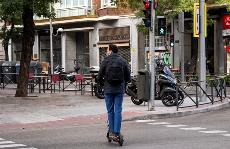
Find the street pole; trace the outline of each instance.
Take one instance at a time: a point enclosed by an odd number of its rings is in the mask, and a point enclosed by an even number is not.
[[[49,20],[50,22],[50,69],[51,67],[50,71],[51,69],[51,74],[53,74],[53,29],[52,24],[52,20],[51,16]],[[52,11],[52,3],[50,3],[50,14]]]
[[[151,81],[150,85],[151,83],[150,92],[150,101],[148,103],[148,109],[149,111],[153,111],[155,107],[154,98],[155,100],[155,15],[154,2],[152,2],[151,5],[151,26],[149,32],[149,44],[150,50],[149,48],[150,52],[150,69]]]
[[[203,90],[206,91],[206,62],[205,45],[205,0],[200,0],[199,6],[200,24],[200,28],[199,43],[200,41],[199,45],[199,49],[200,55],[199,59],[200,65],[200,72],[199,77],[201,82],[200,84]],[[206,101],[206,97],[204,93],[201,93],[200,96],[200,101]]]
[[[179,38],[180,52],[181,56],[180,54],[181,61],[180,59],[181,74],[181,79],[184,83],[185,79],[185,75],[184,66],[184,49],[185,51],[184,46],[185,48],[184,43],[184,12],[181,12],[179,15],[179,26],[180,38]]]

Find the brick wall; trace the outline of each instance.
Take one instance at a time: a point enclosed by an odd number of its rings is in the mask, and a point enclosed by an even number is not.
[[[113,16],[126,15],[131,13],[132,12],[128,9],[118,8],[102,8],[104,9],[99,9],[98,8],[97,13],[99,17],[104,16]]]
[[[113,16],[126,15],[131,13],[131,10],[127,8],[115,8],[111,7],[105,8],[101,8],[101,0],[93,0],[93,5],[96,10],[96,15],[97,13],[98,17],[105,16]]]

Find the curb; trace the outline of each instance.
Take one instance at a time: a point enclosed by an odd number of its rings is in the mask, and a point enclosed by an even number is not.
[[[230,106],[230,102],[228,101],[229,102],[218,104],[220,105],[212,105],[207,107],[203,107],[199,108],[186,110],[182,111],[177,111],[161,113],[157,113],[154,111],[152,111],[156,113],[149,114],[144,114],[140,116],[135,116],[131,118],[124,119],[123,121],[131,121],[138,120],[155,119],[162,119],[166,118],[181,117],[202,113],[217,111],[223,110],[229,108]]]

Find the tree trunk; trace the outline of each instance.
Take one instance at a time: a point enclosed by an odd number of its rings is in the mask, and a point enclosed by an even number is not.
[[[17,88],[16,92],[15,97],[26,97],[28,94],[27,88],[28,84],[29,69],[32,53],[33,46],[34,42],[35,29],[35,25],[33,19],[33,0],[29,0],[24,4],[23,8],[23,12],[22,16],[24,29],[23,27],[22,49],[20,64],[20,69],[18,81]]]

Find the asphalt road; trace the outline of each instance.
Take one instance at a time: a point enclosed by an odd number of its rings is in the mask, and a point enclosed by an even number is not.
[[[161,119],[156,119],[152,121],[139,121],[123,122],[123,133],[125,137],[125,142],[122,148],[129,149],[229,149],[230,143],[230,110],[198,114],[179,118]],[[35,128],[11,130],[0,132],[0,149],[73,149],[101,149],[116,148],[120,145],[112,143],[108,143],[105,136],[107,129],[106,122],[102,122],[101,124],[92,124],[84,126],[80,125],[66,125],[66,126]]]

